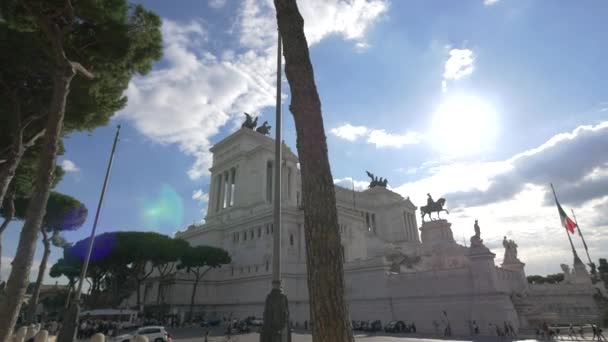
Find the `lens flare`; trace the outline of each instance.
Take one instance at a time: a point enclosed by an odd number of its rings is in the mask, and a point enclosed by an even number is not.
[[[142,220],[148,228],[158,229],[161,227],[166,226],[175,227],[181,225],[183,214],[183,206],[181,197],[179,195],[171,186],[164,184],[161,188],[159,195],[154,199],[144,200],[141,215]]]

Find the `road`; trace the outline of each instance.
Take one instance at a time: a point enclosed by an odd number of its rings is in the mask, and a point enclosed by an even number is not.
[[[371,335],[355,332],[355,340],[369,342],[422,342],[427,341],[431,342],[444,341],[472,341],[474,340],[469,338],[446,340],[448,339],[438,339],[421,336],[405,335],[407,334],[400,335],[378,334]],[[168,331],[174,336],[173,341],[178,342],[204,342],[203,336],[205,332],[205,328],[168,328]],[[235,335],[231,341],[236,342],[259,342],[259,333],[254,333]],[[297,331],[292,333],[292,342],[312,342],[312,338],[310,334],[303,331]],[[222,333],[222,329],[215,329],[210,331],[209,342],[221,342],[226,341],[226,337]],[[477,337],[475,341],[485,341],[489,342],[494,341],[508,342],[510,339],[494,337]],[[518,341],[533,341],[535,340],[518,339]]]

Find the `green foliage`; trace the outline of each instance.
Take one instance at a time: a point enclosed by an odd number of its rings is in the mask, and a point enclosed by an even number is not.
[[[186,249],[180,259],[180,263],[177,265],[178,269],[186,269],[187,272],[200,267],[205,267],[216,268],[231,262],[231,258],[228,252],[220,248],[208,246],[197,246],[195,247],[190,247]]]
[[[27,150],[21,160],[11,184],[15,191],[15,198],[26,198],[30,197],[36,175],[40,153],[41,141],[37,145]],[[54,180],[52,186],[53,189],[62,179],[65,173],[60,166],[56,166]],[[63,154],[63,144],[60,145],[60,154]]]
[[[45,230],[59,232],[59,231],[74,230],[83,225],[88,215],[88,210],[85,205],[73,197],[56,192],[51,192],[47,204],[47,208],[45,216],[43,220],[43,226]],[[29,198],[20,197],[15,199],[15,219],[22,220],[25,218]]]
[[[135,231],[127,232],[118,231],[105,233],[96,236],[87,275],[91,281],[93,290],[92,302],[104,296],[117,300],[129,295],[135,289],[137,284],[146,279],[150,274],[150,269],[146,265],[154,266],[159,272],[168,273],[172,269],[171,265],[175,264],[190,247],[186,241],[173,239],[167,236],[153,232],[139,232]],[[52,276],[66,275],[66,271],[80,270],[82,262],[85,258],[90,239],[86,238],[77,242],[73,246],[64,249],[64,259],[51,268]]]
[[[545,277],[539,275],[535,275],[527,276],[527,279],[528,283],[533,284],[556,284],[563,281],[564,279],[564,274],[562,273],[558,273],[556,274],[552,274],[548,275]]]
[[[74,262],[74,260],[69,260],[64,258],[60,258],[50,269],[49,274],[52,278],[58,278],[64,275],[72,284],[79,277],[81,264],[82,263]],[[64,252],[65,255],[65,249]]]
[[[86,0],[74,2],[74,17],[70,18],[68,13],[63,13],[65,1],[27,1],[5,0],[1,10],[6,22],[0,24],[0,50],[7,52],[0,55],[0,62],[3,66],[2,81],[19,92],[19,103],[26,117],[43,113],[49,103],[53,73],[54,57],[50,44],[42,33],[43,29],[38,23],[38,17],[46,17],[51,13],[56,13],[55,22],[71,23],[64,38],[63,47],[68,58],[82,64],[96,76],[92,81],[78,76],[72,82],[67,104],[64,126],[65,131],[88,130],[106,124],[114,113],[124,107],[127,99],[123,95],[130,79],[135,73],[146,74],[162,54],[162,38],[160,30],[161,22],[160,18],[140,5],[129,6],[125,0]],[[6,106],[1,106],[0,111],[11,110]]]
[[[41,23],[46,22],[56,25],[63,33],[63,49],[68,59],[82,64],[96,76],[91,80],[76,76],[71,83],[65,112],[63,135],[75,131],[90,130],[108,123],[112,115],[126,105],[127,98],[123,95],[131,78],[136,74],[146,74],[162,54],[161,19],[140,5],[128,5],[127,0],[90,0],[72,1],[73,11],[69,11],[65,0],[3,0],[0,6],[0,44],[0,99],[0,155],[0,160],[14,141],[15,127],[12,123],[19,121],[25,143],[44,128],[52,90],[52,84],[56,63],[54,51],[48,34]],[[29,193],[27,186],[23,192]],[[31,176],[26,172],[26,179]]]

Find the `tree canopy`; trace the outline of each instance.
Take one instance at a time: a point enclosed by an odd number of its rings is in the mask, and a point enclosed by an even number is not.
[[[555,284],[560,282],[564,280],[564,274],[562,273],[559,273],[555,274],[550,274],[546,276],[537,275],[533,275],[527,276],[527,279],[528,283],[535,284]]]
[[[193,269],[201,267],[208,267],[212,268],[221,267],[221,265],[227,264],[231,262],[231,258],[228,252],[220,248],[208,246],[197,246],[188,248],[183,252],[178,265],[178,269],[185,269],[187,273]]]

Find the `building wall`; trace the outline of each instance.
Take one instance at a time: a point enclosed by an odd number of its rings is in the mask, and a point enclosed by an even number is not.
[[[483,333],[495,334],[494,325],[509,322],[517,329],[524,315],[533,315],[532,305],[553,310],[561,295],[568,297],[559,308],[568,315],[585,312],[570,308],[591,308],[589,293],[573,289],[545,291],[540,288],[531,288],[529,298],[514,304],[511,295],[528,292],[523,263],[499,268],[494,265],[494,255],[486,248],[475,250],[459,245],[454,241],[449,222],[442,220],[427,222],[421,225],[422,239],[419,235],[415,205],[408,199],[380,186],[359,192],[337,186],[336,192],[339,226],[344,253],[346,294],[354,320],[381,320],[385,323],[394,319],[415,322],[419,331],[428,332],[444,328],[448,321],[455,334],[468,334],[471,322],[475,320]],[[195,299],[196,310],[218,317],[262,316],[264,301],[271,287],[273,221],[271,192],[272,170],[267,167],[274,157],[274,140],[246,129],[237,132],[212,147],[214,165],[211,169],[210,200],[205,224],[192,226],[175,236],[189,241],[191,245],[210,245],[224,248],[232,256],[232,263],[209,272],[198,287]],[[297,156],[285,148],[282,170],[283,205],[281,232],[283,287],[289,299],[291,320],[302,325],[309,317],[303,213],[301,209],[301,184]],[[192,280],[188,274],[178,273],[166,292],[165,299],[175,310],[186,311],[190,302]],[[152,280],[146,304],[155,303],[156,285]],[[398,264],[402,258],[419,258],[414,266]],[[231,184],[234,171],[234,188],[227,192],[225,184],[227,178]],[[223,202],[222,196],[230,196],[233,201]]]

